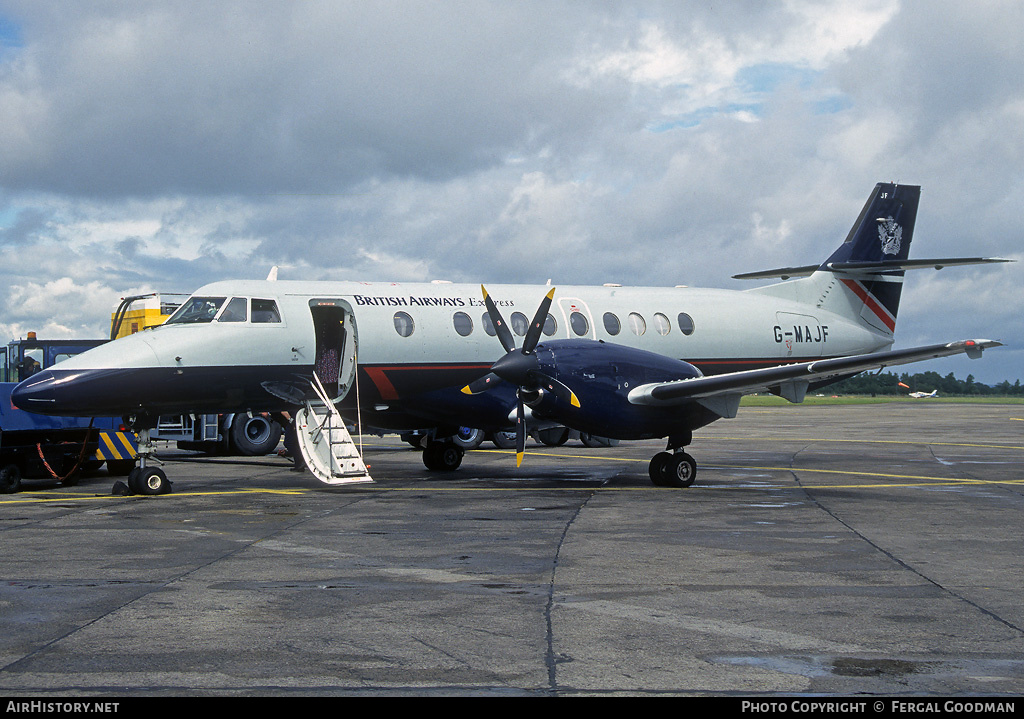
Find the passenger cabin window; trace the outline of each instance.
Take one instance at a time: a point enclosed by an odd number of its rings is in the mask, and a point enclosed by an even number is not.
[[[470,316],[463,312],[458,312],[454,314],[453,319],[454,328],[459,335],[464,337],[470,335],[473,330],[473,322]]]
[[[225,301],[227,297],[191,297],[167,320],[166,324],[183,324],[206,323],[212,322],[218,311]]]
[[[553,336],[557,331],[557,322],[550,312],[546,317],[542,331],[545,336]]]
[[[692,319],[687,313],[680,313],[677,319],[680,330],[684,335],[691,335],[694,331],[694,324]]]
[[[614,313],[606,312],[603,316],[603,321],[606,332],[610,335],[614,336],[618,334],[621,328],[619,319]]]
[[[514,312],[511,316],[511,326],[514,333],[520,336],[524,336],[526,333],[529,325],[529,321],[523,313],[519,312]]]
[[[634,312],[629,314],[627,322],[628,321],[629,326],[632,333],[638,336],[642,336],[646,331],[646,322],[640,314]]]
[[[481,322],[483,327],[486,334],[492,337],[496,336],[496,331],[492,322],[489,314],[485,312],[481,318]]]
[[[655,328],[659,335],[665,336],[668,335],[671,329],[671,324],[668,318],[663,313],[656,313],[654,316],[654,322]]]
[[[281,318],[277,305],[274,300],[266,299],[257,299],[253,298],[251,302],[252,318],[252,323],[281,323]]]
[[[395,313],[394,318],[394,325],[397,333],[403,337],[409,337],[415,331],[414,322],[412,318],[408,313],[401,311]]]
[[[570,325],[574,333],[578,336],[585,336],[589,330],[589,322],[584,314],[580,312],[573,312],[570,316]]]
[[[221,313],[218,319],[219,322],[247,322],[247,302],[246,298],[240,297],[235,297],[230,300],[227,305]]]

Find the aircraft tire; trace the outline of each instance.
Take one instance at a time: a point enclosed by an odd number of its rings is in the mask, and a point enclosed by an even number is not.
[[[458,446],[466,450],[475,449],[484,441],[485,433],[481,430],[468,427],[460,427],[458,432],[453,438],[453,442]]]
[[[516,437],[515,432],[496,432],[491,435],[491,441],[500,449],[514,449],[516,446]]]
[[[281,439],[282,431],[280,425],[267,417],[256,415],[250,418],[245,414],[236,414],[231,429],[231,440],[233,445],[242,456],[260,456],[268,454],[276,448]]]
[[[568,440],[570,432],[568,428],[564,427],[557,427],[548,429],[537,431],[537,437],[540,442],[546,446],[555,447],[564,445]]]
[[[668,461],[672,459],[673,455],[668,452],[660,452],[653,457],[649,465],[649,475],[654,485],[659,486],[668,486],[665,476],[665,467]]]
[[[134,469],[128,476],[128,487],[133,494],[148,495],[170,494],[170,483],[163,471],[154,467],[147,467]]]
[[[465,450],[451,442],[434,442],[427,445],[423,452],[423,461],[427,469],[433,471],[454,471],[460,466],[463,459]]]
[[[664,463],[663,478],[667,487],[684,488],[691,486],[695,481],[697,470],[695,460],[688,454],[684,452],[679,452],[672,455],[669,460]]]
[[[20,490],[22,477],[20,469],[17,465],[12,463],[4,466],[0,470],[0,494],[11,494],[16,493]]]
[[[587,433],[580,433],[580,441],[588,448],[601,448],[615,446],[619,444],[618,440],[598,436]]]

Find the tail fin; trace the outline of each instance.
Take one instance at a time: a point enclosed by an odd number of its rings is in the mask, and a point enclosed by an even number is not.
[[[907,259],[912,238],[920,196],[920,187],[880,183],[875,187],[844,242],[821,266],[821,270],[840,269],[836,265],[848,263],[879,263]]]
[[[920,187],[878,183],[869,197],[846,239],[818,269],[837,273],[838,281],[853,295],[849,299],[855,310],[860,304],[860,319],[876,330],[889,335],[894,333],[903,284],[904,270],[898,263],[907,260],[912,239],[920,195]]]

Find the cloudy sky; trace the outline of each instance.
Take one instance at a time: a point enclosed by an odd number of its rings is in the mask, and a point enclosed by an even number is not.
[[[0,0],[0,335],[104,336],[119,297],[144,291],[189,293],[208,280],[263,277],[277,264],[282,279],[593,283],[751,287],[731,274],[822,260],[841,242],[876,181],[923,185],[912,257],[995,256],[1024,260],[1024,4],[1016,0],[805,0],[706,2],[509,0],[385,1]],[[972,337],[999,338],[1009,345],[976,362],[955,358],[916,366],[992,383],[1024,378],[1024,263],[909,272],[897,332],[897,347]]]

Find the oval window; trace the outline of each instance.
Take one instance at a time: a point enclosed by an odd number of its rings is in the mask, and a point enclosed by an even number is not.
[[[653,318],[656,331],[663,336],[668,335],[671,329],[671,324],[667,316],[661,313],[656,313]]]
[[[524,336],[529,325],[529,321],[523,313],[519,312],[514,312],[511,316],[511,327],[514,333],[520,336]]]
[[[603,314],[603,321],[606,332],[610,335],[617,335],[620,331],[621,327],[620,322],[617,316],[609,311]]]
[[[681,331],[685,335],[691,335],[694,331],[694,324],[692,319],[687,313],[680,313],[678,316],[678,325]]]
[[[629,314],[628,321],[629,326],[632,333],[638,336],[642,336],[646,331],[646,322],[640,314],[634,312]]]
[[[542,332],[546,336],[553,336],[557,331],[557,323],[553,315],[549,313],[546,317]]]
[[[395,313],[394,318],[394,325],[397,333],[403,337],[408,337],[414,332],[414,323],[412,318],[408,313],[401,311]]]
[[[489,314],[485,312],[481,318],[481,322],[484,330],[486,334],[492,337],[496,336],[496,331],[493,324]]]
[[[470,316],[463,312],[458,312],[454,314],[453,319],[454,328],[459,335],[464,337],[470,335],[473,330],[473,322]]]
[[[589,330],[589,323],[585,315],[579,312],[575,312],[570,315],[570,324],[574,333],[579,336],[585,336]]]

